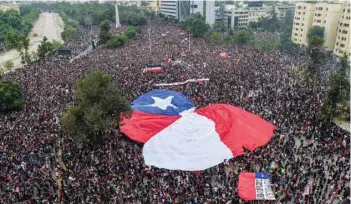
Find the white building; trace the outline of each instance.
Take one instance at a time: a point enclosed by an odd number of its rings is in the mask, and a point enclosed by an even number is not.
[[[245,5],[238,6],[232,5],[225,5],[224,10],[224,15],[222,20],[231,28],[235,30],[236,29],[244,28],[248,26],[250,22],[257,22],[260,18],[265,17],[270,17],[272,13],[272,7],[249,7]]]
[[[249,24],[251,22],[255,22],[259,21],[260,17],[261,18],[267,17],[267,18],[271,16],[271,10],[266,8],[262,8],[258,9],[251,8],[249,11],[248,20]]]
[[[277,5],[274,7],[274,11],[276,14],[278,20],[283,20],[285,17],[288,10],[289,10],[293,11],[295,8],[295,6],[291,4],[285,4],[281,5]]]
[[[188,18],[192,15],[196,13],[200,13],[201,15],[205,17],[206,24],[207,23],[211,25],[214,24],[215,20],[215,3],[214,1],[202,0],[190,0],[176,1],[164,0],[160,0],[160,12],[165,15],[182,21]]]

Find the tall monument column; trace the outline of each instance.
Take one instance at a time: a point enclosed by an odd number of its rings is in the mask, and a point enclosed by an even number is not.
[[[115,8],[116,22],[116,28],[117,28],[121,26],[120,24],[119,15],[117,2],[117,0],[115,4]]]

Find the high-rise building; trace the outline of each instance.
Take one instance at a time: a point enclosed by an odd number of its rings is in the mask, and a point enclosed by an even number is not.
[[[315,2],[311,3],[303,2],[296,2],[294,21],[292,33],[292,42],[299,45],[304,46],[308,46],[308,33],[313,26],[319,26],[324,28],[324,47],[326,51],[333,51],[336,55],[340,56],[345,53],[349,55],[350,53],[349,47],[350,39],[350,4],[346,2],[342,3],[338,3],[332,2],[320,2],[322,3]]]
[[[315,7],[315,10],[313,18],[312,26],[315,26],[324,27],[325,31],[324,32],[324,39],[325,43],[324,44],[326,51],[333,51],[336,39],[337,23],[340,17],[341,4],[318,3],[317,3]]]
[[[339,19],[337,27],[336,36],[336,41],[333,53],[338,56],[342,56],[345,54],[351,56],[350,47],[350,3],[346,2],[342,4],[340,13],[341,17]]]
[[[299,3],[296,3],[294,19],[292,34],[292,42],[296,44],[307,46],[308,40],[307,38],[308,32],[312,27],[313,20],[315,8],[315,4],[313,3],[297,2]]]
[[[160,12],[165,15],[173,18],[178,19],[178,5],[180,3],[176,1],[160,0]]]
[[[211,25],[214,24],[215,18],[215,2],[213,1],[199,0],[182,0],[176,1],[164,0],[160,0],[160,12],[165,15],[181,21],[185,20],[194,14],[199,13],[203,16],[205,17],[206,24],[207,23]]]

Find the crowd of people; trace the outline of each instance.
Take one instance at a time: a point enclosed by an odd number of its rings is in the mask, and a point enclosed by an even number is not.
[[[349,185],[350,163],[349,141],[350,137],[348,132],[331,123],[324,122],[317,117],[317,112],[323,98],[323,85],[313,90],[303,86],[295,79],[293,67],[304,67],[307,61],[306,56],[283,54],[277,51],[265,52],[245,46],[232,46],[212,44],[209,40],[198,38],[190,38],[190,46],[186,32],[179,27],[157,20],[153,20],[143,27],[134,40],[130,38],[123,47],[116,49],[96,49],[91,53],[70,63],[69,57],[53,56],[10,73],[4,77],[20,82],[26,103],[24,110],[0,114],[0,203],[172,203],[345,203],[350,203]],[[109,138],[100,145],[78,148],[73,141],[62,132],[59,122],[59,118],[66,107],[74,102],[74,84],[76,80],[95,70],[101,70],[110,75],[129,101],[155,88],[153,84],[176,82],[194,78],[210,78],[208,82],[168,87],[189,97],[198,108],[214,103],[225,103],[240,107],[264,118],[278,127],[271,141],[265,146],[212,168],[199,172],[172,171],[145,166],[142,155],[142,145],[130,140],[119,131],[118,122],[111,123],[108,132]],[[272,187],[277,201],[242,201],[238,195],[237,186],[239,172],[265,171],[270,173]],[[161,64],[166,71],[162,73],[143,73],[142,69],[146,64]],[[79,35],[67,45],[80,50],[84,47]],[[62,157],[65,169],[58,162],[58,150],[63,152]],[[226,51],[230,56],[227,60],[220,56],[221,51]],[[151,53],[150,49],[149,28],[151,33]],[[179,62],[173,64],[169,59]],[[273,161],[276,165],[271,169]]]

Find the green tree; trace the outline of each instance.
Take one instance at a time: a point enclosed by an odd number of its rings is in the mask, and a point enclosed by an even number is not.
[[[135,37],[137,32],[135,27],[131,26],[130,27],[129,26],[125,32],[124,32],[128,38],[134,38]]]
[[[20,85],[16,83],[6,80],[0,80],[0,111],[2,112],[6,112],[14,110],[22,109],[24,106],[24,102]]]
[[[5,39],[5,44],[7,49],[14,49],[18,48],[18,44],[20,40],[21,36],[14,30],[13,29],[9,30],[6,34]]]
[[[325,119],[330,120],[338,115],[342,114],[342,108],[345,104],[347,105],[349,100],[350,94],[349,96],[350,90],[350,84],[345,72],[339,71],[336,72],[331,74],[330,75],[328,81],[328,86],[326,94],[326,98],[325,98],[321,107],[321,111]]]
[[[111,24],[110,26],[110,21],[109,20],[105,20],[101,22],[100,25],[100,30],[103,32],[109,32],[110,30]]]
[[[294,45],[291,40],[291,33],[293,25],[293,13],[290,9],[286,11],[286,13],[285,17],[280,26],[281,30],[280,35],[280,50],[283,52],[292,53],[294,50]]]
[[[262,40],[257,40],[255,41],[255,45],[260,49],[266,51],[271,51],[279,49],[280,42],[278,40],[274,39],[260,39]]]
[[[115,36],[112,36],[110,40],[106,42],[106,47],[109,48],[116,48],[124,45],[128,37],[125,35],[119,35]]]
[[[248,43],[249,42],[254,39],[254,35],[252,31],[253,30],[247,29],[243,29],[236,31],[234,34],[234,41],[239,44],[243,45]]]
[[[212,31],[214,32],[211,32],[210,36],[212,40],[216,43],[221,43],[222,41],[222,36],[218,33],[216,31]]]
[[[46,55],[54,52],[55,50],[55,49],[52,43],[48,41],[47,37],[45,36],[44,35],[43,39],[38,47],[37,51],[37,55],[39,59],[43,59]]]
[[[61,36],[64,41],[68,41],[72,39],[73,37],[77,32],[77,24],[74,22],[70,20],[64,15],[61,13],[60,12],[60,16],[64,23],[64,29],[62,33],[61,32]]]
[[[346,72],[349,71],[350,66],[349,68],[348,58],[346,54],[344,54],[342,58],[341,56],[340,63],[341,67],[340,71],[342,72]]]
[[[185,25],[186,25],[188,31],[195,37],[203,37],[207,33],[209,29],[209,25],[205,23],[205,21],[203,17],[198,13],[196,13],[190,18],[185,21]]]
[[[4,67],[6,70],[11,70],[13,68],[14,64],[11,60],[9,60],[5,62]]]
[[[51,43],[53,51],[54,51],[62,47],[63,46],[61,42],[55,40],[54,39]]]
[[[104,44],[111,39],[112,35],[111,37],[110,28],[110,21],[106,20],[105,20],[100,23],[100,34],[99,36],[100,40],[100,44]]]
[[[314,26],[309,30],[308,35],[308,39],[312,38],[313,37],[318,37],[322,38],[324,37],[324,33],[325,29],[322,27],[318,26]]]
[[[323,57],[322,48],[323,50],[324,38],[324,28],[316,26],[315,26],[310,29],[310,30],[308,34],[308,49],[307,49],[309,57],[309,60],[307,68],[306,76],[307,82],[313,82],[313,86],[314,85],[316,80],[319,80],[319,66],[320,62]]]
[[[74,105],[68,107],[61,119],[61,123],[63,130],[79,144],[83,145],[88,143],[95,144],[100,142],[108,136],[106,132],[108,127],[111,122],[119,119],[120,113],[129,110],[127,103],[121,92],[112,81],[110,76],[105,74],[102,72],[94,72],[81,79],[76,81],[75,90],[75,101]]]
[[[227,27],[223,21],[216,21],[213,26],[213,28],[217,31],[221,31],[222,32],[226,30],[227,28]]]

